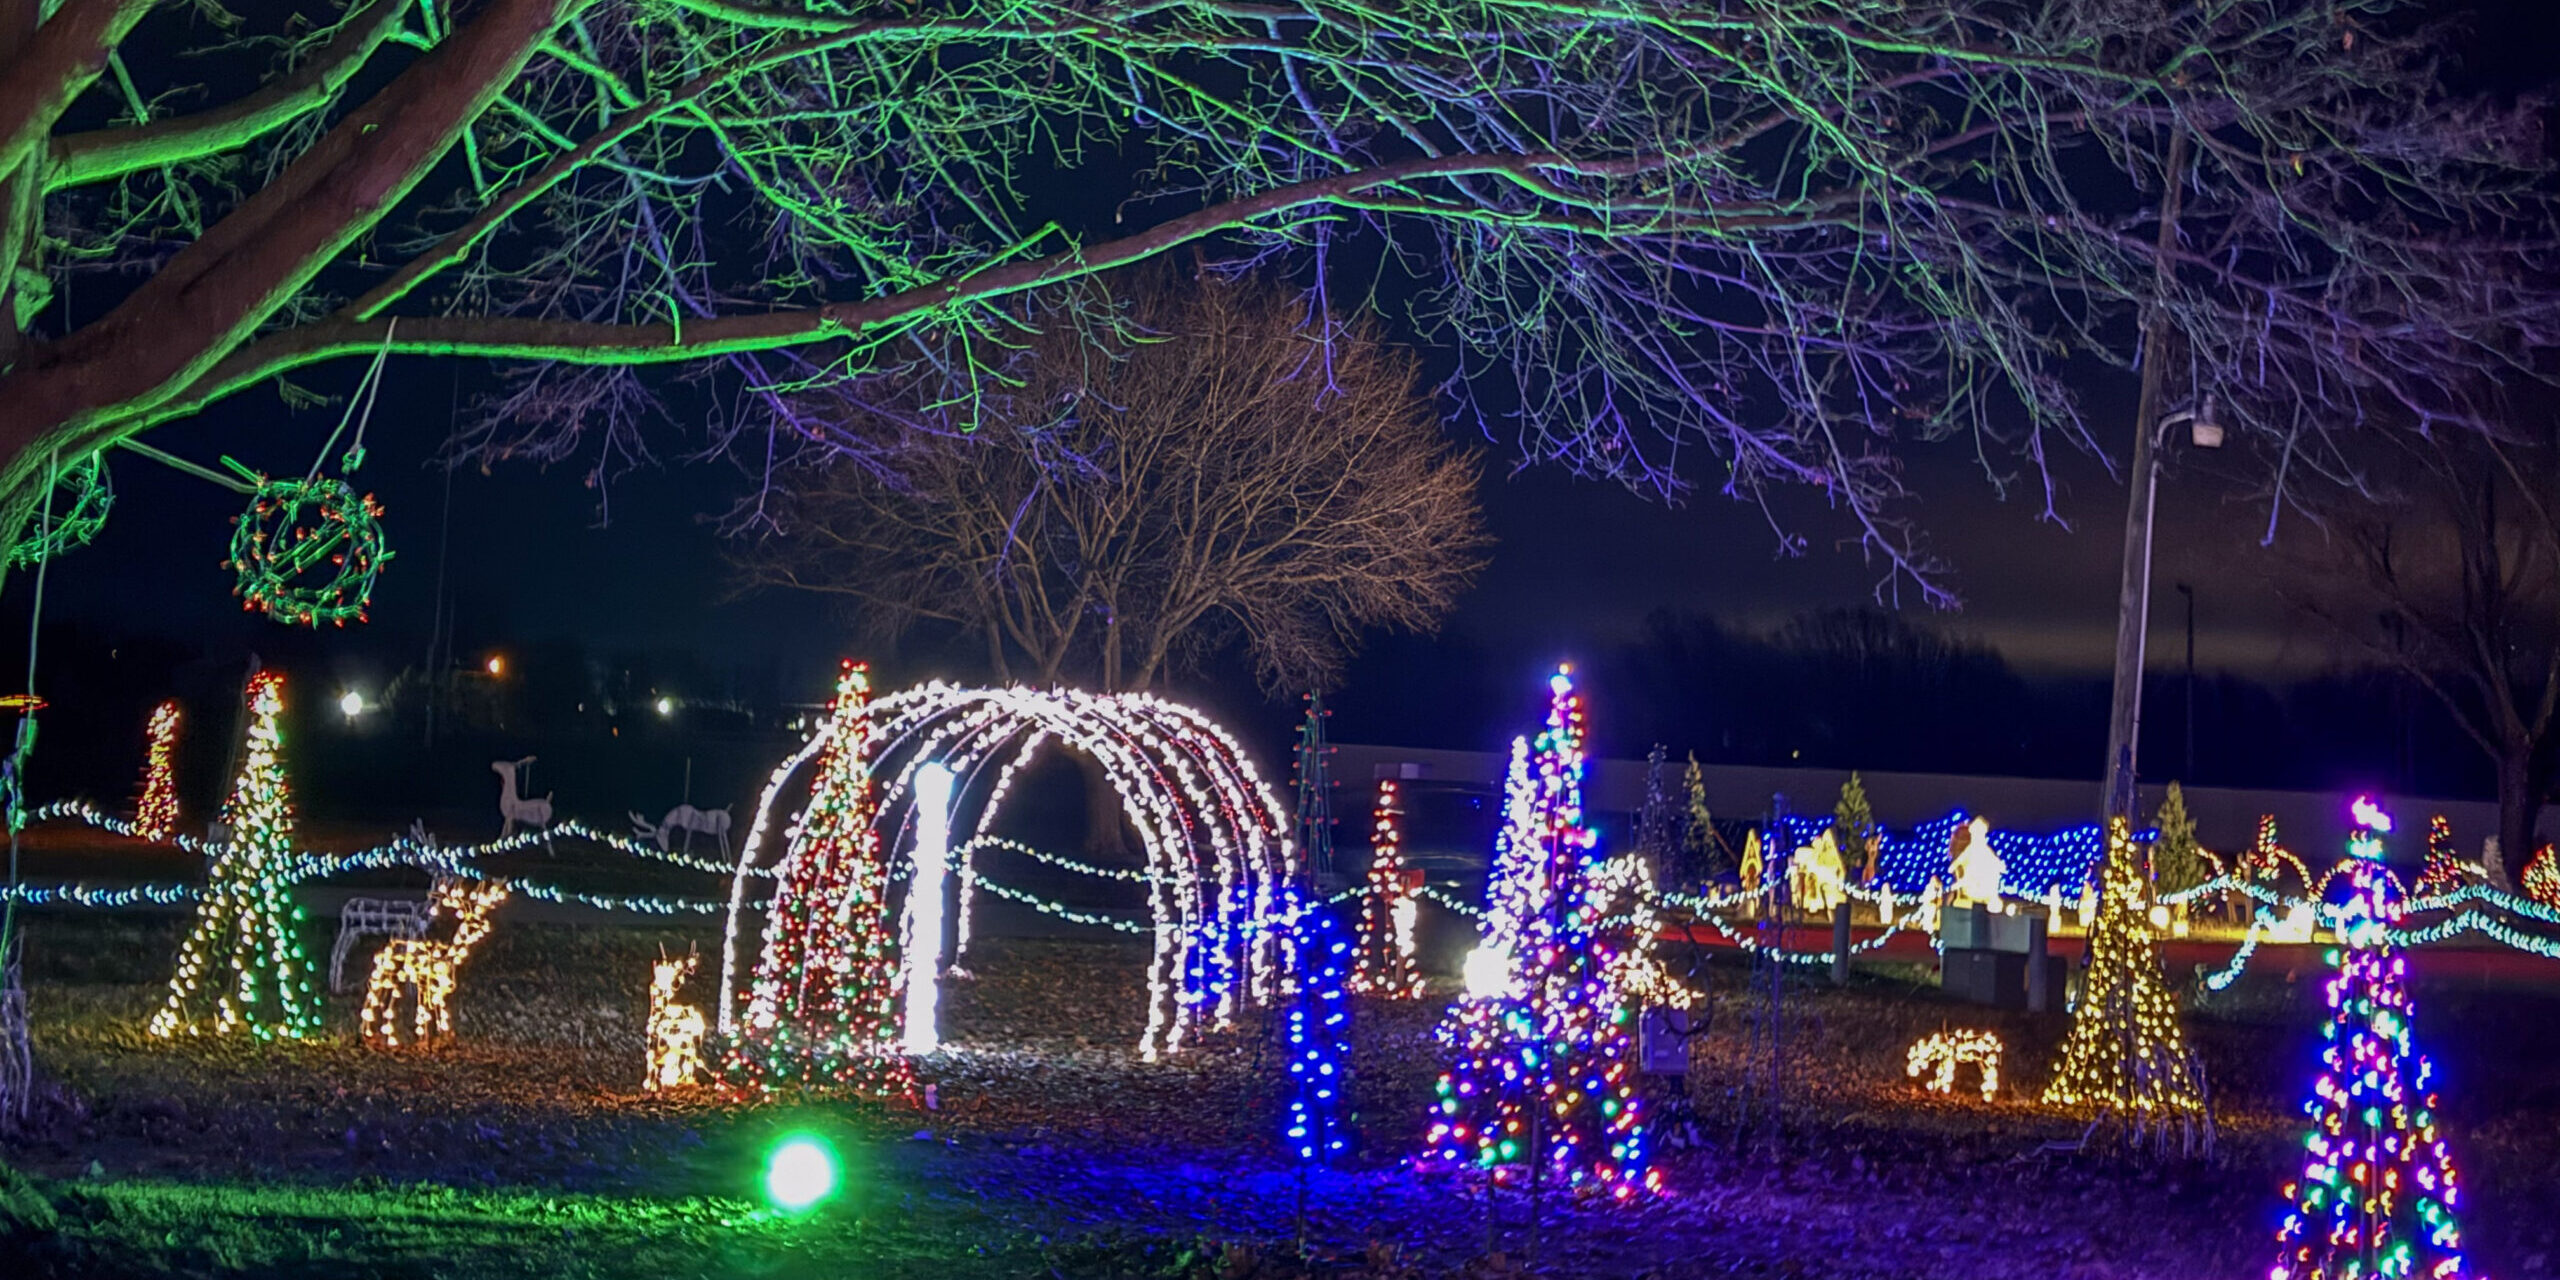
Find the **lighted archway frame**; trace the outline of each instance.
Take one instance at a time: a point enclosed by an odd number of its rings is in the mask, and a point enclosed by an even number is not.
[[[1145,694],[1102,695],[1067,689],[964,687],[937,682],[878,698],[867,709],[884,840],[911,822],[913,773],[926,762],[940,762],[956,776],[955,809],[976,814],[954,853],[967,857],[991,827],[1019,771],[1042,746],[1055,741],[1098,760],[1138,833],[1144,854],[1153,951],[1149,969],[1149,1017],[1139,1048],[1149,1062],[1177,1050],[1194,1027],[1229,1028],[1242,1002],[1268,1002],[1286,986],[1285,887],[1297,858],[1278,800],[1228,731],[1195,708]],[[721,987],[720,1026],[733,1029],[737,942],[749,878],[774,871],[758,866],[777,800],[815,751],[815,739],[775,770],[758,804],[733,877]],[[959,947],[967,949],[976,879],[972,860],[952,868],[960,883]]]

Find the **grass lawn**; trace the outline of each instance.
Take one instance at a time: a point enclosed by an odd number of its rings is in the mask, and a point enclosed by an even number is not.
[[[2221,1141],[2213,1158],[2132,1164],[2076,1146],[2084,1125],[2032,1103],[2064,1023],[1950,1004],[1912,972],[1875,972],[1839,990],[1799,974],[1776,1008],[1729,960],[1707,972],[1715,1013],[1692,1058],[1689,1123],[1663,1125],[1669,1195],[1635,1209],[1575,1205],[1505,1193],[1490,1209],[1476,1188],[1407,1171],[1439,1055],[1428,1031],[1443,1001],[1361,1003],[1353,1090],[1365,1146],[1354,1166],[1301,1182],[1273,1141],[1282,1104],[1272,1023],[1260,1014],[1165,1065],[1139,1063],[1143,949],[1117,941],[992,941],[946,994],[946,1051],[920,1070],[935,1092],[931,1111],[816,1099],[753,1106],[638,1090],[647,965],[661,946],[717,948],[716,927],[580,926],[506,920],[462,974],[456,1046],[433,1054],[369,1052],[352,1039],[355,995],[331,999],[327,1036],[288,1046],[167,1045],[139,1034],[179,938],[180,915],[33,912],[27,963],[38,1057],[53,1084],[31,1131],[1,1142],[0,1275],[913,1276],[944,1280],[1002,1276],[1416,1276],[2213,1277],[2259,1275],[2270,1261],[2278,1188],[2299,1164],[2295,1108],[2310,1071],[2320,975],[2260,969],[2189,1017],[2212,1071]],[[2473,1197],[2465,1216],[2477,1260],[2500,1277],[2548,1276],[2560,1211],[2560,997],[2530,990],[2422,990],[2418,1030],[2444,1073],[2446,1127]],[[1902,1076],[1903,1047],[1940,1026],[1991,1027],[2010,1043],[1997,1103],[1926,1096]],[[798,1217],[765,1210],[758,1185],[763,1153],[785,1133],[823,1133],[846,1157],[844,1193]]]

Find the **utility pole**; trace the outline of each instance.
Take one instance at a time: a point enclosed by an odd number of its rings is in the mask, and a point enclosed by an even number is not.
[[[2175,589],[2184,597],[2186,608],[2186,643],[2184,689],[2184,718],[2185,743],[2183,780],[2191,787],[2196,779],[2196,731],[2195,727],[2196,681],[2195,640],[2196,595],[2191,583],[2178,582]]]
[[[2166,165],[2155,256],[2156,292],[2145,321],[2141,353],[2141,374],[2123,554],[2103,805],[2105,815],[2131,817],[2134,809],[2141,692],[2146,634],[2160,429],[2170,328],[2166,302],[2171,278],[2168,260],[2177,243],[2176,228],[2186,174],[2189,140],[2182,127],[2172,140]]]

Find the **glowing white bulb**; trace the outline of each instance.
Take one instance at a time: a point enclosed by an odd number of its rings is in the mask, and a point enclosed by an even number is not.
[[[1501,997],[1512,988],[1513,957],[1506,946],[1489,943],[1478,946],[1469,953],[1464,962],[1462,971],[1465,994],[1472,999],[1489,999]]]
[[[352,720],[361,715],[366,709],[366,703],[361,693],[354,690],[349,690],[343,693],[338,703],[339,708],[345,717]]]
[[[2351,812],[2357,824],[2381,832],[2390,832],[2393,828],[2392,818],[2367,797],[2359,796],[2351,802]]]
[[[654,706],[657,713],[663,717],[672,715],[675,707],[672,697],[662,696],[656,699]]]

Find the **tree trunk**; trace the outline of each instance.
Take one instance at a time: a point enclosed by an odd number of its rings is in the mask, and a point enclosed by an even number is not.
[[[1086,855],[1130,859],[1135,858],[1139,845],[1134,827],[1127,820],[1122,799],[1101,762],[1091,754],[1078,750],[1072,752],[1083,780],[1085,827],[1083,850]]]
[[[15,366],[24,342],[22,319],[30,319],[42,306],[50,287],[37,250],[41,249],[41,165],[43,154],[39,149],[13,168],[0,173],[0,370]],[[0,0],[0,64],[7,64],[33,36],[39,22],[38,0]]]
[[[1011,685],[1013,681],[1000,627],[990,619],[982,628],[987,647],[992,679],[999,685]]]
[[[2498,785],[2500,865],[2486,867],[2491,881],[2497,888],[2513,892],[2518,874],[2530,861],[2536,850],[2535,834],[2541,797],[2533,783],[2530,747],[2508,747],[2497,762]]]

